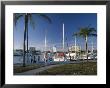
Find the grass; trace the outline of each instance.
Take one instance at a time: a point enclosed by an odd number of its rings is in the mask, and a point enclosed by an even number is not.
[[[14,73],[19,73],[31,70],[36,69],[41,67],[43,66],[39,65],[34,64],[32,65],[28,65],[24,67],[22,66],[14,66]]]
[[[54,67],[46,70],[39,73],[39,75],[97,75],[97,62],[83,62],[85,63],[72,64],[68,64],[62,65],[58,67]]]

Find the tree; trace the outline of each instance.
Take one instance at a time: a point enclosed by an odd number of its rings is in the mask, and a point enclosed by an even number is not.
[[[91,36],[97,36],[95,28],[89,27],[90,26],[86,27],[80,28],[80,31],[76,34],[84,38],[85,40],[85,47],[87,60],[88,62],[88,37]]]
[[[25,68],[25,63],[26,49],[26,37],[27,39],[27,58],[28,56],[28,24],[30,20],[30,23],[33,27],[34,29],[35,24],[34,26],[33,15],[40,16],[46,19],[46,21],[47,19],[49,23],[51,23],[51,19],[46,15],[45,14],[31,13],[15,13],[14,16],[14,22],[16,27],[16,25],[18,20],[22,17],[24,18],[24,35],[23,48],[23,65]]]

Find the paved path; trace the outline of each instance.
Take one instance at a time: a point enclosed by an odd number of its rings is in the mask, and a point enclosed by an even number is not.
[[[43,67],[36,69],[28,71],[21,73],[15,73],[15,75],[35,75],[40,72],[50,68],[55,67],[62,65],[64,64],[58,64],[56,65],[51,65]]]
[[[15,75],[36,75],[40,72],[48,69],[51,68],[59,66],[66,64],[73,63],[81,63],[82,61],[73,61],[74,62],[69,62],[62,64],[50,65],[43,67],[32,70],[27,71],[25,72],[19,73],[15,73]],[[96,60],[90,60],[90,62],[96,62]],[[83,61],[84,62],[85,62],[87,61]]]

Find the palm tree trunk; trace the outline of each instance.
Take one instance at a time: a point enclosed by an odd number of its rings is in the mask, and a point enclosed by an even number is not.
[[[69,48],[68,51],[70,60],[71,62],[71,58]]]
[[[23,48],[23,67],[25,67],[25,41],[24,39]]]
[[[25,47],[26,49],[25,45],[26,35],[26,24],[25,26],[24,33],[24,37],[23,50],[23,67],[25,67],[25,52],[26,54],[25,50],[26,52]]]
[[[25,14],[25,22],[24,35],[24,40],[23,49],[24,47],[23,54],[23,67],[27,66],[26,65],[25,63],[26,61],[26,57],[25,59],[26,53],[26,47],[25,43],[26,37],[27,25],[27,19],[26,21],[27,17]]]
[[[27,30],[26,28],[27,32],[27,63],[28,61],[28,15],[26,13],[26,24]]]
[[[87,37],[87,35],[85,41],[86,39],[86,53],[87,63],[88,61],[88,48],[87,39],[88,41]]]

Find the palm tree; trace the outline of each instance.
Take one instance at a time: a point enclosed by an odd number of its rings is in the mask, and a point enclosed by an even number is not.
[[[25,59],[26,51],[26,47],[25,43],[26,41],[26,37],[27,37],[27,56],[28,58],[28,26],[29,20],[32,25],[34,29],[33,15],[40,16],[48,20],[49,23],[51,23],[51,19],[46,15],[45,14],[31,13],[15,13],[14,16],[14,20],[15,26],[17,22],[22,16],[24,19],[24,35],[23,48],[23,65],[25,68]],[[27,35],[27,36],[26,36],[26,35]]]
[[[88,62],[88,37],[91,36],[97,36],[95,28],[90,27],[88,26],[89,27],[80,28],[80,30],[78,34],[78,35],[83,37],[85,40],[85,46],[86,50],[85,48],[86,52],[87,60]]]

